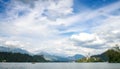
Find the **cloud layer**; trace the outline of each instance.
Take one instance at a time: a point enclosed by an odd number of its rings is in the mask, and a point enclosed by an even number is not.
[[[91,9],[82,5],[85,10],[84,10],[79,13],[75,13],[74,11],[74,7],[73,7],[75,4],[73,0],[27,0],[29,1],[23,0],[18,0],[16,1],[11,1],[8,3],[6,3],[6,8],[4,12],[4,14],[0,14],[0,15],[5,17],[0,17],[1,22],[0,23],[0,41],[1,45],[11,46],[23,48],[31,52],[46,52],[61,55],[68,55],[81,54],[85,55],[90,52],[90,53],[95,54],[100,53],[120,42],[120,22],[120,10],[119,5],[120,7],[120,2],[115,2],[97,9]]]

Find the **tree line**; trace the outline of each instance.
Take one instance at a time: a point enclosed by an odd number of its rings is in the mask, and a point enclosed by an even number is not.
[[[16,53],[6,52],[0,52],[0,62],[46,62],[46,61],[42,55],[32,55],[34,56],[27,54]]]

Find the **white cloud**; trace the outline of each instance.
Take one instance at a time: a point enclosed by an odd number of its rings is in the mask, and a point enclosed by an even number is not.
[[[26,44],[19,41],[5,41],[5,45],[7,46],[16,47],[20,47],[20,48],[25,46],[26,45],[30,44],[28,43],[26,43]]]
[[[76,34],[71,36],[71,40],[73,41],[74,45],[85,47],[90,48],[96,48],[94,49],[98,48],[101,48],[102,46],[103,44],[104,46],[105,40],[101,39],[98,35],[94,34],[84,33],[79,33],[81,34]]]
[[[106,44],[109,46],[113,46],[117,43],[119,43],[120,41],[120,29],[119,31],[120,27],[119,28],[120,24],[119,22],[120,22],[119,18],[120,20],[120,16],[119,15],[117,16],[113,16],[104,20],[102,24],[94,28],[95,29],[97,29],[93,31],[96,32],[98,34],[99,34],[100,37],[106,40]],[[113,45],[113,44],[114,44],[114,45]]]
[[[93,34],[83,33],[81,33],[77,35],[72,35],[71,38],[72,39],[77,41],[86,42],[92,41],[96,39],[96,36]]]
[[[55,31],[56,34],[56,29],[52,29],[50,26],[54,25],[58,25],[56,24],[59,23],[53,20],[54,18],[59,20],[60,19],[66,17],[71,14],[72,14],[72,9],[73,1],[71,0],[58,0],[57,3],[53,0],[43,1],[40,0],[38,1],[33,2],[32,8],[28,5],[31,5],[31,3],[26,5],[26,4],[23,3],[19,1],[12,1],[12,2],[8,8],[8,9],[12,9],[7,11],[8,14],[6,15],[10,16],[8,22],[4,24],[4,22],[0,25],[4,28],[1,28],[0,30],[4,29],[5,26],[8,30],[3,30],[3,32],[5,32],[9,34],[9,33],[12,34],[18,34],[16,35],[25,33],[27,34],[31,34],[33,35],[32,33],[43,36],[45,36],[43,35],[49,36],[45,34],[47,34],[51,35],[51,34],[53,35]],[[21,13],[23,14],[20,14]]]
[[[28,42],[20,41],[8,39],[9,38],[0,37],[0,46],[3,46],[17,48],[15,47],[20,48],[24,48],[26,45],[26,47],[30,45],[30,43]]]
[[[97,49],[98,48],[99,49],[104,48],[102,49],[107,49],[111,47],[115,46],[115,44],[119,44],[120,40],[120,32],[119,27],[120,29],[119,25],[120,19],[119,21],[119,16],[114,16],[103,20],[102,24],[98,26],[95,27],[90,31],[94,32],[90,34],[88,33],[82,33],[76,34],[71,36],[71,40],[73,41],[74,45],[85,47],[90,48],[92,48],[95,49],[93,48]]]

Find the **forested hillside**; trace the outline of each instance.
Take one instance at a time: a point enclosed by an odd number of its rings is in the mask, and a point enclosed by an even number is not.
[[[46,62],[46,61],[42,55],[36,55],[32,56],[27,54],[16,53],[6,52],[0,52],[0,62]]]

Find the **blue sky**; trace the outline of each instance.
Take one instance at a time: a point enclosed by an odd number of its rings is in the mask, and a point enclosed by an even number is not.
[[[81,10],[85,10],[86,9],[81,6],[83,5],[88,8],[91,9],[93,9],[94,10],[105,6],[118,1],[119,0],[74,0],[74,3],[73,8],[75,13],[77,13],[78,11],[78,14]]]
[[[22,48],[34,53],[43,52],[45,52],[53,54],[70,56],[71,55],[80,54],[85,55],[89,53],[94,54],[98,54],[103,52],[109,48],[110,48],[116,45],[114,44],[119,44],[120,40],[120,22],[120,1],[118,0],[0,0],[0,45],[2,46],[15,47]]]

